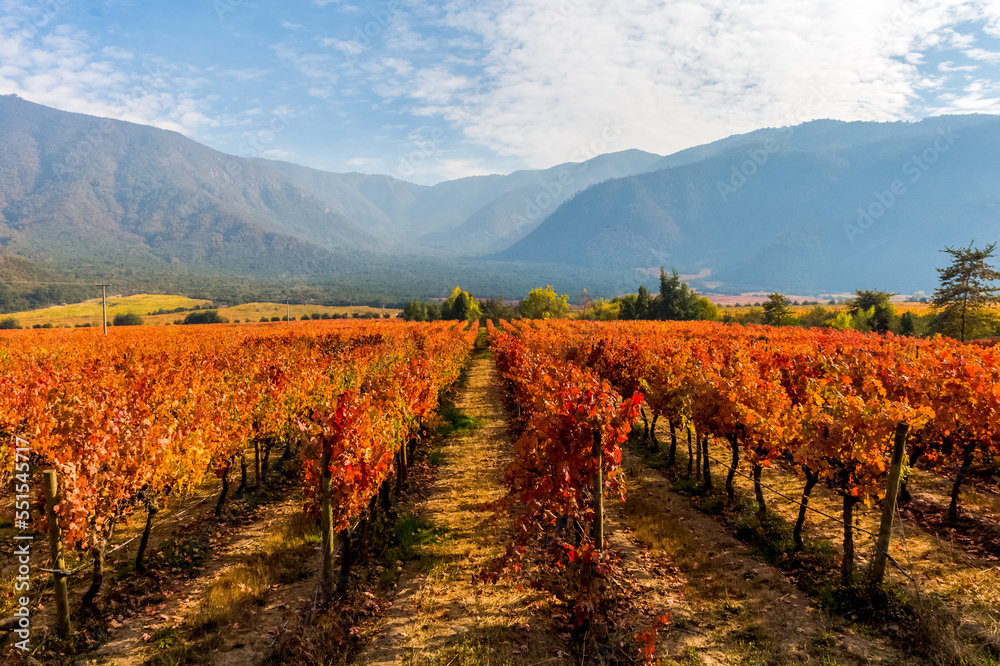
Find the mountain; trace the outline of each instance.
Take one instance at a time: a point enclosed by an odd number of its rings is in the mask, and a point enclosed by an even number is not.
[[[335,265],[360,265],[376,248],[376,240],[344,215],[332,210],[285,174],[252,161],[226,156],[175,133],[144,126],[59,111],[5,95],[0,98],[0,239],[6,253],[21,255],[46,268],[104,272],[110,269],[139,268],[149,273],[250,274],[261,276],[308,271]]]
[[[430,186],[420,186],[388,176],[328,173],[285,162],[260,161],[286,174],[335,211],[354,221],[376,237],[383,248],[416,252],[426,251],[453,256],[474,256],[499,251],[527,234],[569,197],[591,185],[608,179],[646,172],[661,160],[661,156],[636,149],[598,156],[581,163],[566,163],[544,170],[521,170],[510,174],[467,177]]]
[[[240,299],[261,284],[295,298],[409,298],[445,294],[457,283],[481,295],[520,296],[536,285],[552,284],[564,292],[612,295],[654,283],[660,265],[688,275],[697,289],[732,293],[775,290],[813,295],[873,287],[904,293],[935,288],[942,247],[996,241],[1000,208],[1000,118],[993,116],[944,116],[913,123],[815,121],[792,127],[762,129],[664,156],[631,149],[539,170],[470,177],[424,187],[385,175],[328,173],[289,163],[227,156],[170,131],[59,111],[10,96],[0,96],[0,282],[17,289],[0,292],[0,309],[13,298],[63,301],[73,294],[41,283],[106,281],[190,292],[204,283]]]
[[[666,157],[655,172],[610,180],[593,186],[569,200],[522,239],[490,258],[499,261],[559,263],[625,275],[648,276],[661,266],[703,276],[692,283],[701,288],[731,293],[766,290],[813,294],[877,287],[903,293],[933,289],[945,258],[939,251],[946,245],[986,244],[998,240],[1000,221],[1000,117],[971,115],[935,117],[916,123],[877,123],[817,121],[790,128],[765,129]]]

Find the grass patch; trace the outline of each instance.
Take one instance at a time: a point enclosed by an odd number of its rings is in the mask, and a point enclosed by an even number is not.
[[[167,541],[161,548],[156,557],[158,563],[176,573],[182,573],[192,577],[205,563],[208,559],[210,546],[207,536],[202,534],[175,537]]]
[[[436,430],[438,436],[442,437],[446,437],[454,435],[466,435],[482,427],[485,423],[483,419],[469,416],[453,405],[449,403],[444,405],[440,412],[440,417],[441,421]]]
[[[446,463],[447,456],[443,449],[443,446],[437,444],[428,454],[428,463],[433,466],[440,466]]]
[[[432,569],[436,560],[425,547],[437,544],[447,535],[447,531],[414,514],[403,514],[398,517],[393,528],[393,545],[387,549],[384,558],[385,570],[379,580],[385,584],[396,579],[400,572],[400,565],[408,561],[420,560],[421,569],[426,571]]]
[[[202,594],[197,614],[183,632],[175,628],[161,636],[154,636],[158,646],[165,651],[150,662],[156,666],[178,663],[206,663],[210,658],[211,650],[222,644],[230,631],[254,626],[259,620],[259,611],[265,606],[271,586],[293,583],[313,575],[313,557],[318,531],[314,520],[302,514],[297,514],[294,518],[261,542],[253,552],[243,557],[241,561],[216,579]]]
[[[729,518],[730,525],[736,537],[750,546],[755,557],[773,565],[777,564],[794,552],[793,527],[782,516],[770,511],[761,519],[756,510],[756,504],[752,504],[741,497],[737,501],[737,506]]]

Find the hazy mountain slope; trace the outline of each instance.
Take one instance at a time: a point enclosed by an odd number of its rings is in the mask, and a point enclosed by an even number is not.
[[[920,123],[812,123],[796,128],[787,147],[758,141],[687,165],[598,184],[572,198],[521,241],[493,257],[498,260],[561,262],[626,272],[665,265],[685,273],[712,272],[702,285],[729,291],[778,289],[800,293],[861,288],[883,288],[901,291],[934,288],[943,246],[996,241],[1000,227],[1000,119],[989,116],[932,118]],[[749,176],[733,175],[742,166]],[[862,217],[859,208],[870,211],[871,217]]]
[[[9,96],[0,98],[0,243],[32,259],[55,266],[141,266],[145,271],[192,269],[214,273],[275,273],[310,270],[375,249],[373,239],[343,215],[327,211],[327,207],[288,177],[265,165],[221,154],[176,134],[148,127],[58,111]]]
[[[504,187],[514,184],[519,185],[497,196],[469,215],[465,221],[453,229],[429,234],[420,239],[423,243],[454,252],[460,251],[467,254],[486,254],[500,250],[521,239],[569,197],[591,185],[612,178],[646,172],[660,160],[660,156],[637,150],[629,150],[598,156],[582,163],[567,163],[541,171],[520,171],[505,177]]]
[[[296,183],[324,202],[334,211],[351,220],[379,239],[383,243],[398,242],[401,234],[409,234],[411,225],[408,215],[410,210],[421,195],[429,191],[429,187],[410,183],[389,176],[354,173],[341,174],[326,172],[286,162],[259,160],[263,163],[279,170],[291,177]]]

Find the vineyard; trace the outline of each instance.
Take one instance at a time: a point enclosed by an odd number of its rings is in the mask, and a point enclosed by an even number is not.
[[[51,538],[51,557],[33,573],[32,594],[44,583],[56,606],[99,616],[101,593],[114,573],[107,560],[124,526],[135,521],[134,576],[148,573],[147,545],[158,517],[206,486],[217,491],[211,515],[225,522],[227,504],[250,488],[262,489],[280,468],[301,511],[319,526],[319,563],[311,613],[340,613],[351,594],[391,594],[350,588],[372,547],[372,523],[394,519],[393,497],[420,484],[409,472],[440,420],[441,401],[467,368],[478,335],[497,370],[496,389],[506,403],[510,449],[496,480],[504,492],[477,508],[486,524],[509,524],[493,557],[466,572],[480,596],[499,589],[532,590],[564,644],[556,653],[578,662],[588,650],[602,663],[648,663],[666,653],[680,601],[637,599],[632,550],[649,545],[614,533],[613,526],[627,523],[635,455],[653,455],[681,486],[737,511],[746,479],[756,520],[763,525],[775,515],[775,473],[787,487],[796,480],[793,552],[810,549],[809,514],[817,510],[840,526],[838,584],[846,588],[875,579],[876,560],[913,580],[884,544],[865,562],[857,530],[874,538],[877,527],[861,529],[862,513],[894,502],[893,448],[903,451],[901,501],[910,499],[907,476],[916,468],[949,484],[941,532],[947,536],[973,509],[962,503],[971,471],[986,469],[1000,459],[1000,349],[939,339],[709,323],[581,322],[551,320],[505,322],[496,326],[311,321],[279,326],[116,330],[107,337],[87,331],[17,331],[0,338],[0,478],[12,491],[14,533],[34,534],[36,552]],[[995,608],[978,640],[984,654],[1000,655]],[[90,572],[89,588],[67,594],[66,579],[81,570]],[[1000,549],[986,539],[982,563],[997,563]],[[838,497],[836,510],[814,506],[822,494]],[[996,531],[995,515],[977,516],[977,524]],[[42,487],[45,470],[54,470],[57,488]],[[69,638],[74,628],[60,624],[59,633]],[[343,641],[360,640],[356,626]],[[987,575],[1000,582],[1000,567]]]

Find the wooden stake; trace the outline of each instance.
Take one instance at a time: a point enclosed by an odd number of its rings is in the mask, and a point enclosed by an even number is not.
[[[593,492],[594,497],[595,519],[593,528],[595,548],[599,551],[603,551],[604,545],[603,502],[603,454],[602,449],[601,434],[599,430],[594,430],[594,436],[593,453],[596,467]]]
[[[49,530],[50,554],[53,570],[65,571],[65,565],[60,530],[54,509],[58,502],[57,483],[57,472],[53,470],[45,470],[43,474],[46,505],[46,514]],[[66,575],[62,573],[54,573],[54,581],[58,635],[62,638],[67,638],[71,632]]]
[[[324,442],[321,460],[321,519],[322,541],[321,545],[322,563],[321,575],[322,593],[324,601],[329,601],[334,593],[334,570],[335,538],[332,517],[332,482],[330,470],[330,454],[328,445]]]
[[[891,529],[896,507],[897,494],[899,489],[903,455],[904,455],[909,425],[900,421],[896,427],[894,437],[894,446],[885,497],[883,501],[881,521],[877,542],[876,552],[872,564],[870,577],[873,584],[877,585],[883,582],[891,533]]]

